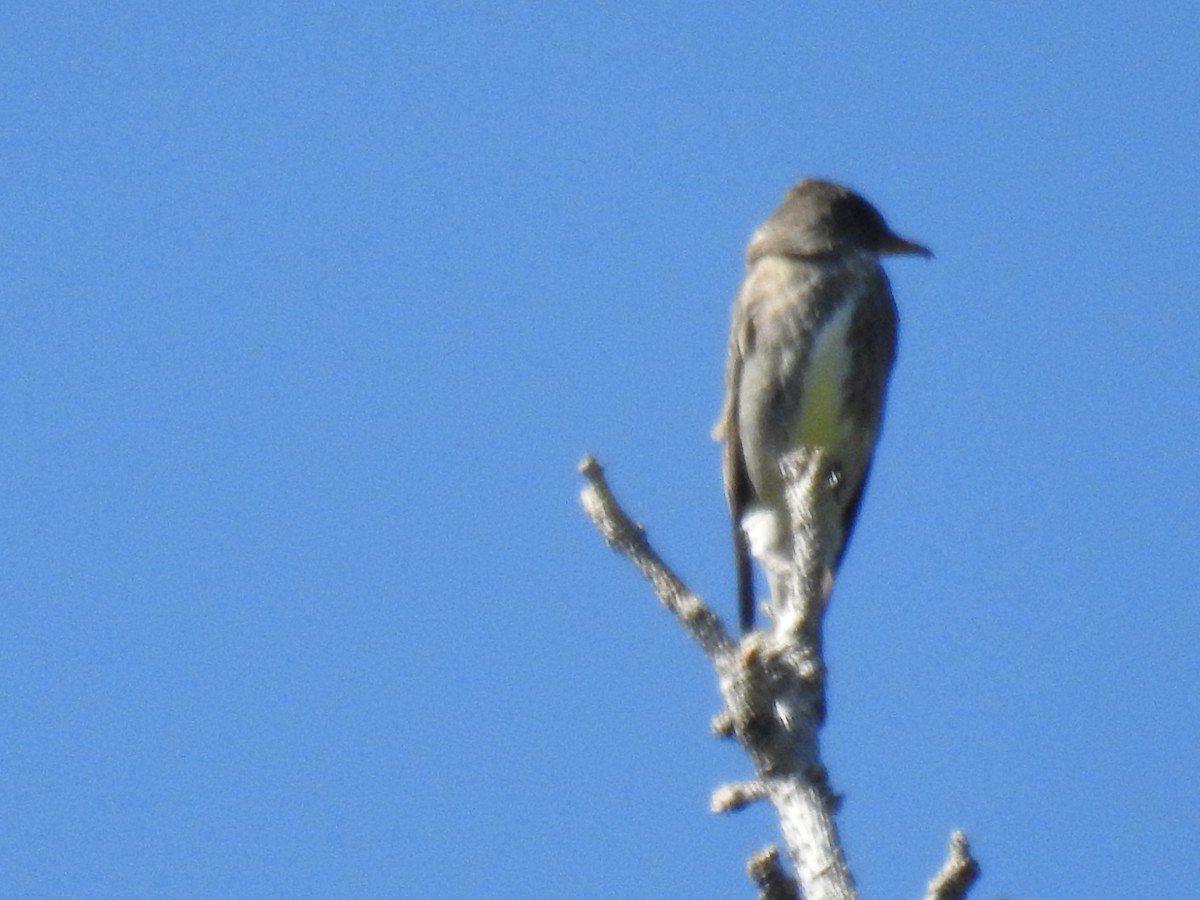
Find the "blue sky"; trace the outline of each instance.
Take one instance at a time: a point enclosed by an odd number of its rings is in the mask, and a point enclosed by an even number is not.
[[[1194,4],[1091,3],[1086,14],[1029,3],[687,5],[655,2],[599,4],[9,4],[0,15],[0,551],[1,893],[16,897],[749,897],[742,861],[777,834],[765,810],[719,819],[706,812],[711,789],[748,773],[743,757],[707,735],[718,694],[706,665],[628,566],[605,550],[578,508],[576,463],[586,450],[601,457],[619,494],[688,583],[732,618],[733,578],[712,424],[718,411],[728,311],[748,235],[798,177],[827,176],[861,189],[901,232],[934,247],[937,259],[888,263],[902,315],[901,351],[872,482],[828,621],[831,715],[824,742],[850,861],[866,897],[915,896],[940,862],[950,829],[965,827],[985,868],[979,898],[1192,897],[1200,877],[1200,687],[1197,547],[1200,282],[1194,236],[1200,199],[1200,12]]]

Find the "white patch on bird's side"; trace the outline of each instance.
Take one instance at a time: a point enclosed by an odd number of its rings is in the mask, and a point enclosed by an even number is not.
[[[754,506],[744,514],[741,521],[741,526],[746,536],[748,548],[753,556],[760,560],[778,547],[785,527],[778,512],[761,506]]]
[[[790,544],[791,536],[785,516],[781,511],[770,509],[763,506],[753,506],[743,515],[740,523],[751,555],[761,563],[768,574],[786,570],[790,562]]]
[[[814,337],[804,378],[801,415],[792,432],[792,437],[796,446],[822,447],[833,450],[841,443],[844,426],[842,412],[846,380],[852,363],[852,355],[847,343],[847,336],[856,306],[854,302],[846,302],[833,313]]]

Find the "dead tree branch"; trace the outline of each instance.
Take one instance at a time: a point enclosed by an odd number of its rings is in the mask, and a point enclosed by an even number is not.
[[[763,898],[805,897],[809,900],[855,900],[857,893],[840,844],[834,817],[839,801],[832,791],[819,752],[819,731],[825,717],[825,671],[822,646],[823,617],[832,579],[827,565],[835,486],[825,459],[820,450],[801,449],[783,460],[794,545],[792,565],[777,580],[783,586],[768,608],[769,627],[749,633],[739,642],[730,634],[718,616],[669,569],[648,542],[643,528],[628,517],[612,494],[599,463],[588,455],[579,466],[588,483],[581,495],[584,508],[611,547],[631,561],[648,580],[661,601],[715,667],[725,707],[713,722],[715,734],[735,737],[750,756],[755,772],[754,780],[724,785],[713,792],[713,811],[734,811],[761,799],[769,800],[778,814],[800,889],[782,870],[772,847],[752,859],[750,873]],[[964,839],[956,833],[946,865],[929,887],[928,900],[959,900],[978,874]]]
[[[942,868],[928,886],[924,900],[963,900],[970,888],[980,875],[980,867],[971,855],[966,834],[959,829],[951,835],[947,858]]]

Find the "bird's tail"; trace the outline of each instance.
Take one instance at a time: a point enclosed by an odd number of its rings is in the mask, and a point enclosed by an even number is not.
[[[732,521],[733,543],[738,592],[738,605],[740,625],[743,633],[747,633],[754,628],[755,610],[754,585],[751,558],[746,535],[742,527],[742,523],[735,517]]]

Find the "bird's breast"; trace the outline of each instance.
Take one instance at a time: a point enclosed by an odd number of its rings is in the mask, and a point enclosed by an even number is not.
[[[852,353],[847,340],[855,304],[845,301],[814,332],[803,374],[800,414],[795,421],[791,434],[792,445],[817,446],[835,451],[845,440],[845,431],[850,425],[850,417],[845,414],[844,406],[847,382],[853,362]]]

